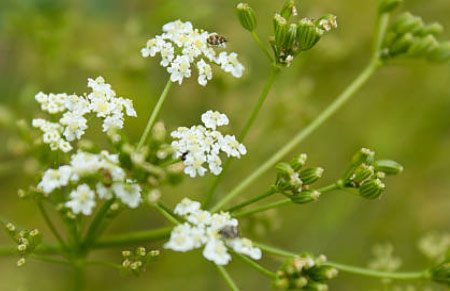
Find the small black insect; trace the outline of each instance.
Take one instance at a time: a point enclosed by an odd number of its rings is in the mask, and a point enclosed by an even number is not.
[[[219,232],[219,233],[223,238],[227,239],[231,239],[236,238],[240,236],[240,231],[238,227],[236,226],[224,226]]]
[[[213,46],[224,46],[227,41],[228,43],[228,40],[224,37],[220,35],[216,34],[211,34],[207,39],[207,41],[208,45]]]
[[[188,152],[184,152],[181,157],[181,160],[184,161],[186,160],[186,155],[187,157]]]

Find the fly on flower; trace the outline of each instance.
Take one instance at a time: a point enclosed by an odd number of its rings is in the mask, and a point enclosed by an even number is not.
[[[214,64],[219,66],[226,72],[231,73],[234,77],[239,78],[243,76],[244,66],[238,61],[236,53],[228,53],[223,51],[218,54],[215,49],[219,47],[224,48],[227,41],[226,38],[216,33],[212,33],[194,28],[191,22],[184,22],[178,20],[165,24],[162,29],[163,33],[149,40],[146,45],[141,51],[143,57],[153,57],[159,53],[161,57],[160,65],[167,68],[171,81],[181,84],[185,78],[190,78],[192,74],[192,69],[196,68],[198,72],[198,83],[203,86],[206,86],[208,80],[212,80],[212,68],[210,64]]]

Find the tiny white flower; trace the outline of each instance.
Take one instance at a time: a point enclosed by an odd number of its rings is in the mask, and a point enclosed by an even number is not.
[[[88,185],[82,184],[77,187],[77,189],[71,192],[70,195],[71,200],[65,203],[65,207],[71,208],[74,214],[78,214],[81,213],[85,215],[92,215],[92,209],[96,206],[95,197],[95,192],[90,189]]]
[[[72,168],[69,166],[62,166],[58,169],[48,169],[44,174],[41,181],[37,187],[43,191],[44,193],[49,194],[55,189],[68,185],[72,172]]]
[[[176,226],[171,233],[170,241],[163,246],[167,249],[171,249],[175,251],[181,252],[185,252],[194,249],[196,244],[194,239],[191,235],[191,227],[189,224],[185,223]]]
[[[207,259],[214,262],[215,264],[220,265],[227,265],[231,258],[223,241],[216,239],[210,239],[207,243],[203,251],[203,256]]]
[[[131,208],[137,208],[140,203],[142,199],[141,198],[141,189],[140,185],[136,184],[128,183],[115,183],[111,186],[116,196],[125,204]]]
[[[201,119],[207,128],[211,128],[211,129],[215,130],[217,126],[219,126],[228,125],[229,121],[228,117],[224,114],[217,111],[208,110],[208,111],[202,114]]]
[[[181,201],[182,202],[177,204],[174,210],[174,213],[182,216],[193,213],[199,210],[201,206],[201,205],[199,202],[190,200],[189,198],[185,198]]]
[[[173,62],[172,62],[171,66],[167,68],[167,71],[171,74],[170,78],[172,82],[177,82],[181,84],[184,78],[188,78],[191,76],[191,72],[189,59],[188,57],[183,55],[184,56],[177,56]]]
[[[97,196],[101,199],[108,200],[113,198],[113,194],[111,188],[112,187],[107,187],[102,183],[97,183],[96,188]]]
[[[232,240],[227,243],[233,248],[233,250],[239,253],[247,255],[253,259],[257,260],[261,259],[262,255],[261,249],[254,247],[252,241],[246,238],[236,238]]]

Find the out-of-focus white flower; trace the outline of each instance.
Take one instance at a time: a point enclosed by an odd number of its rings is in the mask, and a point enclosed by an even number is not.
[[[227,125],[229,121],[226,115],[216,111],[214,112],[210,110],[202,115],[202,121],[205,126],[201,125],[193,126],[191,128],[181,127],[170,133],[174,140],[171,145],[175,152],[175,158],[182,157],[185,167],[184,172],[191,177],[202,176],[207,172],[207,168],[203,164],[207,163],[211,172],[215,175],[219,175],[222,170],[222,162],[219,156],[221,150],[229,156],[240,158],[241,156],[246,154],[246,149],[244,145],[239,143],[234,136],[227,135],[223,136],[220,132],[215,130],[219,126]]]
[[[93,91],[86,96],[69,95],[65,93],[57,94],[46,94],[39,92],[35,97],[36,101],[41,105],[42,110],[52,114],[63,114],[57,123],[47,121],[43,119],[33,119],[33,127],[38,128],[43,132],[43,139],[44,143],[49,144],[52,150],[61,150],[65,152],[71,151],[72,147],[69,142],[80,139],[84,134],[87,128],[87,120],[84,116],[89,113],[93,113],[98,117],[103,119],[103,129],[109,136],[113,136],[116,130],[124,127],[124,115],[136,117],[137,115],[133,105],[132,100],[120,97],[116,97],[116,93],[111,87],[101,76],[94,79],[88,79],[88,86]]]
[[[76,190],[72,191],[70,195],[71,200],[70,200],[65,203],[66,207],[71,208],[74,214],[78,214],[81,213],[85,215],[92,215],[92,209],[96,206],[95,197],[95,192],[90,189],[88,185],[84,184],[78,186]]]
[[[177,20],[163,25],[163,33],[147,41],[146,47],[142,48],[141,53],[143,57],[153,57],[157,54],[161,55],[161,66],[166,67],[172,82],[178,82],[180,85],[184,79],[191,77],[191,64],[195,64],[198,70],[198,83],[203,86],[207,85],[207,81],[212,79],[212,74],[211,65],[206,62],[220,65],[223,70],[232,74],[233,76],[238,78],[242,76],[245,67],[237,60],[237,53],[231,53],[228,55],[226,52],[221,52],[222,58],[217,57],[215,47],[225,48],[225,43],[221,43],[219,46],[207,43],[209,38],[217,36],[217,33],[212,33],[202,30],[194,29],[191,22],[184,22]]]
[[[129,182],[125,183],[115,183],[111,186],[116,196],[125,204],[131,208],[137,208],[141,201],[142,201],[141,196],[141,189],[140,185],[131,183],[132,182]]]
[[[49,194],[55,189],[60,187],[67,186],[70,180],[72,173],[72,168],[69,166],[62,166],[58,169],[48,169],[44,174],[41,181],[38,185],[38,189],[41,189],[44,193]]]
[[[172,232],[169,240],[163,247],[176,251],[185,252],[202,247],[204,246],[203,255],[206,259],[212,261],[218,265],[226,265],[231,260],[231,256],[228,252],[228,248],[232,248],[236,252],[247,255],[253,259],[258,260],[261,258],[262,254],[261,250],[253,246],[251,240],[239,237],[238,225],[238,221],[230,216],[230,214],[225,212],[211,214],[210,212],[200,209],[200,203],[186,198],[184,198],[175,208],[174,213],[183,217],[187,221],[175,227]]]

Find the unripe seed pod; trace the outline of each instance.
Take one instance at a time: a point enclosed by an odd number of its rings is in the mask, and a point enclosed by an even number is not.
[[[402,1],[400,0],[383,0],[380,2],[379,9],[379,13],[387,13],[391,12],[400,6],[400,5]]]
[[[446,62],[450,60],[450,41],[446,41],[448,42],[441,43],[433,50],[428,53],[427,57],[428,61],[441,63]]]
[[[275,38],[275,45],[279,48],[281,48],[284,44],[286,40],[288,32],[288,24],[285,18],[278,14],[275,14],[273,19]]]
[[[359,189],[359,193],[361,197],[368,199],[375,199],[379,197],[381,195],[385,188],[385,184],[379,179],[373,179],[363,183],[363,184]]]
[[[284,162],[282,163],[277,164],[276,168],[277,174],[278,172],[279,177],[284,177],[282,178],[290,179],[290,178],[295,172],[289,164]]]
[[[374,167],[377,172],[382,172],[386,174],[387,175],[394,175],[399,174],[404,170],[403,166],[396,162],[392,160],[378,160],[374,162]]]
[[[371,149],[363,148],[360,151],[355,154],[352,158],[352,166],[358,166],[363,163],[369,165],[373,162],[375,154],[375,152],[370,150]]]
[[[323,174],[324,170],[323,168],[319,167],[312,167],[314,168],[309,168],[304,170],[300,172],[299,176],[301,180],[302,180],[304,185],[308,185],[312,184],[321,178]]]
[[[309,203],[315,201],[319,198],[321,194],[319,191],[315,190],[306,190],[299,193],[295,194],[290,197],[292,202],[298,204],[304,204]]]
[[[338,270],[330,266],[322,266],[314,268],[313,268],[309,274],[315,281],[320,281],[329,280],[335,278],[338,274]]]
[[[306,290],[317,291],[328,291],[328,285],[321,283],[312,281],[306,286]]]
[[[415,16],[408,12],[406,12],[397,17],[397,18],[392,27],[398,34],[402,34],[418,29],[423,26],[423,22],[421,18],[417,16]]]
[[[274,288],[280,289],[284,289],[284,290],[289,288],[289,280],[286,278],[276,278],[273,283]]]
[[[290,163],[291,166],[294,171],[297,172],[306,164],[307,156],[307,154],[303,153],[302,153],[293,158]]]
[[[431,52],[438,47],[438,43],[434,36],[430,35],[427,36],[419,39],[411,45],[408,51],[408,55],[410,56],[417,57],[421,57],[425,56]]]
[[[442,33],[443,29],[443,27],[440,23],[434,22],[436,23],[429,24],[424,26],[416,31],[415,34],[419,36],[425,36],[430,34],[436,36]]]
[[[330,31],[333,28],[337,28],[338,25],[336,20],[336,16],[332,14],[327,14],[323,16],[316,20],[315,25],[319,28],[326,31]]]
[[[322,29],[317,28],[311,20],[307,18],[304,18],[299,21],[297,31],[297,41],[299,45],[299,50],[305,51],[311,49],[321,38],[324,32]]]
[[[354,182],[359,184],[360,183],[369,178],[373,175],[375,171],[373,166],[368,166],[365,164],[361,164],[355,171],[351,179]]]
[[[294,24],[290,24],[284,44],[284,48],[291,50],[295,43],[297,36],[297,24],[292,23]]]
[[[412,33],[406,33],[394,42],[391,47],[389,51],[390,55],[394,56],[399,54],[406,53],[414,41],[414,37]]]
[[[256,14],[254,10],[246,3],[239,3],[236,8],[239,21],[243,28],[249,31],[253,31],[256,27],[257,23],[256,18]]]
[[[292,16],[296,16],[297,15],[296,2],[297,1],[291,0],[287,0],[280,11],[280,15],[286,19],[288,19]]]
[[[295,287],[301,289],[307,285],[308,284],[308,280],[307,278],[302,276],[303,277],[300,277],[296,279],[295,279],[294,283]]]

